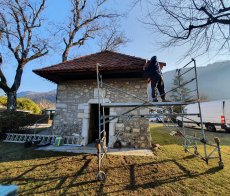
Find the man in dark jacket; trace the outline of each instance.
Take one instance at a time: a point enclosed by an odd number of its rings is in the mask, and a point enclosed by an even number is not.
[[[144,66],[144,70],[149,78],[151,82],[152,94],[152,101],[154,102],[158,102],[157,97],[157,90],[159,91],[160,95],[161,98],[163,102],[167,102],[169,101],[164,98],[166,97],[164,87],[164,83],[161,70],[162,68],[157,60],[157,57],[155,56],[153,56],[150,61],[151,62],[146,62],[146,65]]]

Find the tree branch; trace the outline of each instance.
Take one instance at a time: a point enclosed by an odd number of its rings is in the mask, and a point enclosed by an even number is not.
[[[27,62],[28,62],[41,57],[46,55],[47,53],[48,55],[48,51],[49,52],[46,48],[45,46],[44,48],[39,50],[38,52],[31,56],[27,58]]]
[[[144,23],[150,26],[154,30],[152,31],[158,32],[165,36],[164,41],[160,44],[165,47],[172,46],[176,46],[190,43],[189,44],[191,48],[187,51],[191,54],[200,51],[208,52],[211,47],[218,44],[219,50],[226,49],[230,47],[229,31],[230,19],[230,5],[225,2],[227,1],[220,0],[216,1],[212,0],[209,1],[205,0],[200,1],[192,0],[172,0],[158,0],[158,4],[155,4],[150,1],[146,0],[144,1],[149,2],[148,7],[148,16],[144,19]],[[222,47],[222,42],[226,48]],[[221,28],[218,28],[218,25],[221,25]],[[140,2],[145,0],[139,0]]]
[[[33,5],[31,5],[29,0],[24,1],[16,0],[10,1],[4,1],[1,5],[0,16],[0,21],[2,25],[1,30],[3,38],[7,43],[7,48],[13,53],[18,65],[17,68],[16,73],[12,87],[10,89],[7,85],[7,81],[1,69],[0,74],[1,83],[0,87],[5,91],[9,92],[13,91],[17,91],[21,83],[21,79],[24,67],[28,62],[41,57],[47,54],[48,52],[46,43],[38,37],[33,36],[33,34],[41,25],[41,21],[40,17],[41,13],[44,9],[45,4],[47,0],[40,0],[40,2]],[[36,9],[36,5],[38,5],[38,9]]]
[[[71,6],[72,4],[70,21],[66,29],[64,30],[68,32],[63,40],[65,45],[65,48],[62,54],[62,62],[66,61],[68,59],[69,53],[71,48],[77,46],[82,46],[85,42],[87,40],[90,38],[94,38],[94,36],[98,32],[103,28],[102,20],[105,19],[109,19],[114,18],[119,16],[118,14],[112,13],[107,13],[107,11],[103,9],[103,5],[108,1],[106,0],[95,0],[94,4],[89,0],[71,0]]]
[[[7,84],[6,78],[5,77],[1,69],[1,66],[0,68],[0,80],[1,78],[0,84],[0,88],[4,90],[4,92],[8,92],[10,89]]]

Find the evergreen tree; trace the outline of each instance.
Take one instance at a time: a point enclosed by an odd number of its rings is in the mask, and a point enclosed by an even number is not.
[[[170,96],[173,101],[181,101],[181,97],[183,101],[187,101],[191,100],[190,89],[184,85],[182,85],[188,82],[182,77],[184,76],[180,76],[176,75],[175,76],[173,80],[173,85],[172,89],[174,89],[171,94]]]
[[[173,85],[172,89],[174,89],[171,94],[170,96],[171,100],[175,101],[176,102],[180,102],[182,97],[182,101],[187,101],[191,100],[190,89],[186,86],[188,85],[182,85],[187,83],[187,81],[181,76],[175,75],[174,79],[173,80]],[[181,113],[183,109],[183,106],[174,106],[173,109],[174,112],[177,113]],[[176,121],[176,117],[177,117],[176,115],[172,117],[172,119],[175,123]]]

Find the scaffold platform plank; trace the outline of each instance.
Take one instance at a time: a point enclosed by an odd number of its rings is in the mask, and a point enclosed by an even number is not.
[[[138,107],[155,106],[179,106],[191,104],[196,103],[198,102],[152,102],[150,103],[146,102],[148,103],[138,102],[134,102],[124,103],[121,102],[117,103],[102,103],[100,104],[104,107]]]
[[[157,113],[155,114],[150,114],[136,115],[132,114],[120,115],[105,115],[104,118],[122,117],[129,117],[144,118],[158,117],[165,116],[171,117],[174,116],[199,116],[199,113],[188,113],[190,114],[182,113]]]

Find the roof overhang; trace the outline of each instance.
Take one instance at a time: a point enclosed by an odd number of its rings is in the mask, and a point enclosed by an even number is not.
[[[42,77],[53,82],[58,84],[65,81],[82,80],[96,80],[97,76],[96,71],[80,72],[51,72],[53,73],[47,72],[49,73],[39,71],[37,73],[35,69],[33,72]],[[143,78],[145,77],[143,71],[131,71],[127,72],[119,71],[107,71],[105,72],[101,71],[100,73],[104,79],[111,79],[130,78]]]
[[[103,78],[108,78],[113,79],[118,78],[144,78],[144,73],[143,68],[146,63],[146,59],[110,51],[104,51],[97,53],[88,55],[54,65],[47,67],[35,70],[32,71],[40,76],[58,84],[63,81],[74,80],[85,80],[96,79],[96,64],[99,63],[100,65],[99,70]],[[161,67],[165,66],[165,63],[160,62]]]

